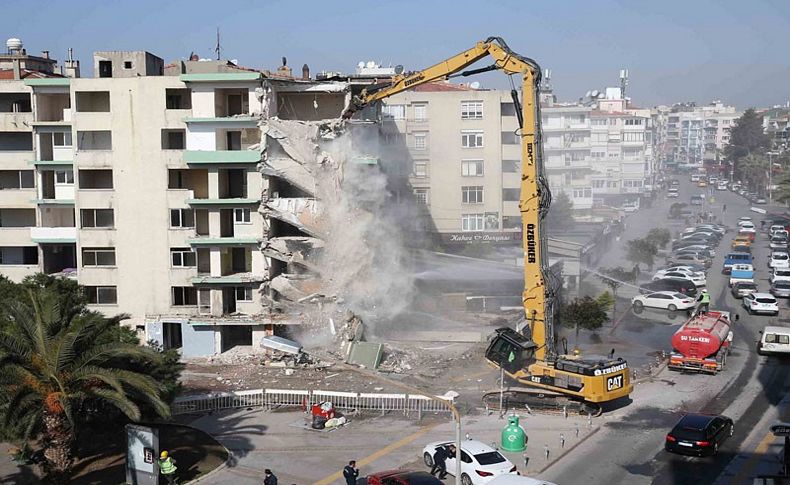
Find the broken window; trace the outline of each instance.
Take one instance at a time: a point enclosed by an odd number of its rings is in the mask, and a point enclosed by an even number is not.
[[[117,286],[85,286],[84,289],[89,304],[117,304]]]
[[[463,130],[462,133],[462,148],[478,148],[483,147],[483,131],[479,130]]]
[[[189,248],[170,248],[171,256],[172,267],[196,267],[196,253]]]
[[[462,171],[462,176],[483,176],[483,168],[484,164],[483,160],[463,160],[461,165]]]
[[[82,266],[116,266],[116,261],[115,248],[82,248]]]
[[[481,213],[475,214],[462,214],[462,231],[484,231],[484,222],[485,214]]]
[[[462,186],[462,203],[469,204],[479,204],[483,203],[483,186]]]
[[[113,209],[80,209],[82,225],[81,223],[82,228],[114,228],[114,216]]]
[[[161,134],[162,150],[181,150],[185,149],[185,130],[181,129],[162,129]]]
[[[382,106],[382,118],[387,119],[400,120],[404,120],[406,117],[406,106],[401,104],[390,104]]]
[[[171,288],[172,292],[172,306],[197,306],[197,290],[193,287],[187,287],[175,286]]]
[[[193,209],[171,209],[170,213],[171,215],[171,222],[170,226],[173,228],[195,228],[195,217]]]
[[[478,120],[483,118],[483,101],[461,101],[461,118],[464,119],[478,119]]]

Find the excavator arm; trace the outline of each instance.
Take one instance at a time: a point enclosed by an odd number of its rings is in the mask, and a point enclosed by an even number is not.
[[[457,76],[466,76],[494,70],[499,70],[509,75],[522,75],[522,104],[519,100],[516,90],[511,91],[519,121],[521,142],[521,182],[519,206],[522,218],[525,282],[522,298],[525,314],[530,330],[530,338],[535,345],[535,358],[540,361],[554,359],[556,354],[553,336],[553,285],[546,285],[549,275],[543,220],[549,208],[551,195],[543,174],[542,145],[540,138],[540,117],[538,97],[541,73],[539,65],[533,60],[514,53],[500,37],[490,37],[471,48],[424,70],[392,78],[391,82],[369,86],[353,99],[343,114],[343,118],[350,118],[357,111],[372,103],[427,83]],[[466,71],[467,67],[486,57],[491,57],[494,63],[489,66]]]

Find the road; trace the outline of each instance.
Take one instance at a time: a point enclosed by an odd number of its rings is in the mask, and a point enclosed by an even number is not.
[[[656,379],[636,387],[631,405],[604,416],[608,422],[596,439],[585,443],[543,474],[541,478],[562,484],[585,483],[627,483],[684,484],[733,483],[734,478],[741,479],[744,471],[754,466],[751,444],[766,433],[762,416],[776,412],[775,407],[787,392],[788,376],[787,365],[768,358],[756,356],[754,345],[759,330],[788,314],[786,301],[780,301],[781,317],[749,316],[729,293],[725,276],[720,274],[723,256],[727,252],[732,232],[722,239],[712,268],[708,273],[708,288],[712,295],[712,308],[728,310],[741,316],[734,328],[734,348],[725,371],[715,376],[680,374],[664,370]],[[736,419],[735,434],[721,449],[717,457],[704,459],[683,457],[663,452],[664,436],[684,410],[726,414]],[[632,342],[639,348],[670,349],[669,337],[683,321],[672,322],[661,312],[653,311],[636,316],[632,313],[622,320],[614,335],[625,343]],[[681,198],[663,200],[628,217],[627,235],[620,242],[642,236],[654,226],[668,227],[675,232],[684,226],[665,222],[669,206],[674,201],[688,201],[691,194],[702,191],[691,185],[686,177],[678,177],[681,181]],[[717,191],[710,209],[733,228],[739,215],[751,215],[759,221],[759,214],[750,213],[748,201],[732,193]],[[768,291],[768,249],[765,236],[759,235],[754,247],[756,278],[761,291]],[[727,212],[722,215],[721,204],[727,204]],[[619,255],[612,250],[614,261]]]

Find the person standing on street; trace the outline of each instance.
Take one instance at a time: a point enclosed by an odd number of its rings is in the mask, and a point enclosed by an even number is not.
[[[176,485],[176,472],[177,468],[175,464],[176,462],[169,454],[167,450],[163,450],[160,454],[160,458],[158,461],[158,465],[160,470],[160,474],[164,477],[168,485]]]
[[[698,313],[703,314],[707,313],[709,309],[710,301],[710,296],[707,289],[703,289],[701,294],[699,298],[699,309]]]
[[[356,464],[355,460],[351,460],[348,465],[344,467],[343,471],[343,475],[345,479],[347,485],[356,485],[357,478],[359,474],[359,470],[356,468]]]
[[[270,469],[265,469],[265,477],[263,483],[263,485],[278,485],[278,482],[277,478]]]
[[[722,211],[722,213],[726,213],[727,205],[725,204],[723,204]]]

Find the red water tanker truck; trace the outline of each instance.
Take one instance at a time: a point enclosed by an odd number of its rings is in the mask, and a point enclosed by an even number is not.
[[[673,351],[670,355],[668,366],[671,370],[702,372],[714,374],[723,369],[726,364],[726,357],[729,352],[732,339],[731,325],[729,312],[711,311],[703,314],[698,314],[692,317],[676,331],[672,338]]]

